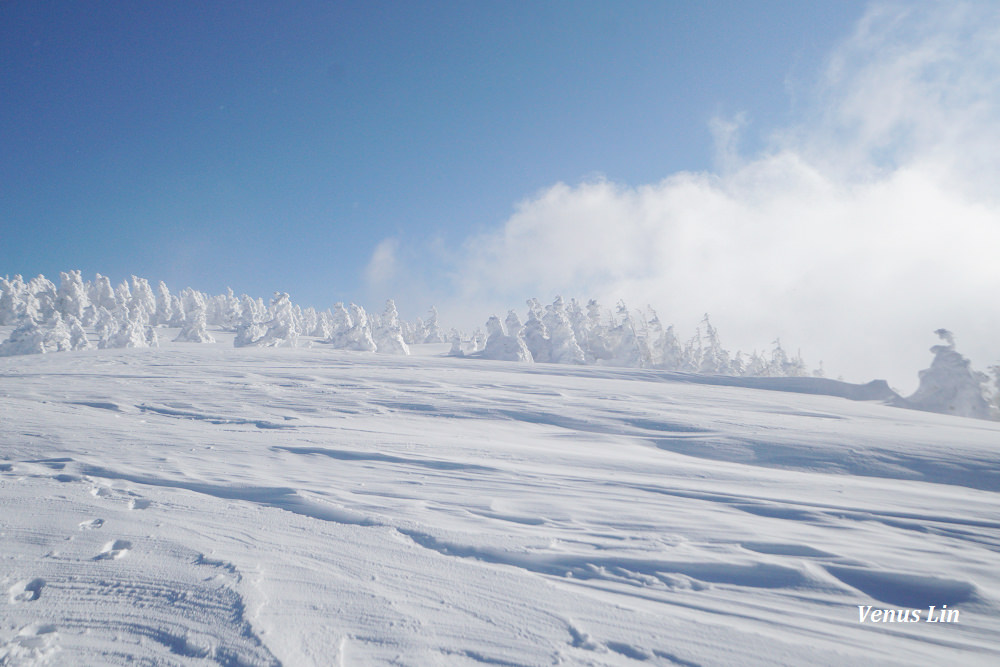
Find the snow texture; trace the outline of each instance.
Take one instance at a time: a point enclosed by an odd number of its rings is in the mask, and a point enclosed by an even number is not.
[[[851,385],[821,378],[743,378],[604,366],[505,363],[443,357],[448,344],[414,345],[410,356],[359,354],[323,346],[269,349],[231,346],[236,334],[213,330],[217,344],[172,343],[178,329],[167,328],[160,349],[100,349],[0,358],[0,532],[2,536],[0,663],[14,665],[164,664],[209,665],[491,664],[496,665],[693,665],[998,664],[1000,659],[997,495],[1000,491],[1000,424],[885,406],[885,385]],[[960,611],[959,623],[859,622],[863,609],[929,609]]]

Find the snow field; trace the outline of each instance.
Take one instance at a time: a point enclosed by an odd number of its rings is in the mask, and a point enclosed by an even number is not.
[[[410,358],[315,349],[236,348],[221,335],[217,344],[161,343],[161,349],[109,349],[0,359],[0,588],[0,655],[6,664],[218,664],[225,665],[434,664],[595,665],[997,664],[1000,530],[995,494],[1000,490],[1000,425],[831,397],[687,382],[681,375],[633,369],[533,365],[441,358],[416,346]],[[961,609],[960,624],[858,623],[858,606],[881,608]]]

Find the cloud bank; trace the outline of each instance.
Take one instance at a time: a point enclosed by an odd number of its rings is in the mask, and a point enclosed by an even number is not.
[[[765,348],[777,335],[815,364],[823,360],[829,373],[860,381],[882,376],[905,391],[916,387],[916,371],[929,365],[934,330],[942,326],[957,332],[959,348],[981,367],[1000,361],[1000,114],[1000,8],[992,3],[904,3],[873,4],[851,34],[829,57],[809,97],[811,103],[794,126],[774,130],[768,149],[757,155],[741,155],[736,148],[744,117],[713,121],[719,165],[714,173],[675,173],[654,184],[630,185],[598,180],[572,185],[558,183],[521,202],[501,228],[468,239],[447,270],[452,274],[452,311],[460,304],[503,304],[521,309],[525,296],[597,296],[609,306],[621,297],[634,307],[654,305],[663,320],[691,333],[703,313],[710,312],[728,348]]]

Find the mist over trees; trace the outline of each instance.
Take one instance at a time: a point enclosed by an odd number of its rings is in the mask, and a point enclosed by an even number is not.
[[[213,296],[188,288],[173,294],[161,280],[154,289],[146,279],[134,276],[113,287],[109,278],[98,273],[92,281],[84,281],[79,270],[60,273],[60,286],[40,275],[26,282],[20,275],[0,278],[0,326],[14,327],[0,345],[0,356],[59,352],[90,349],[158,347],[160,329],[179,329],[169,340],[186,343],[215,343],[211,330],[232,333],[234,347],[295,347],[301,344],[384,354],[408,355],[413,345],[450,343],[450,356],[528,363],[616,366],[735,377],[823,377],[822,365],[811,371],[798,351],[792,353],[776,338],[767,351],[732,352],[723,346],[722,337],[706,313],[691,337],[683,338],[650,307],[632,310],[622,300],[609,309],[592,299],[586,302],[558,297],[548,306],[529,298],[523,316],[511,309],[504,318],[491,314],[483,328],[467,333],[441,327],[435,307],[411,322],[400,319],[394,300],[388,300],[381,313],[368,313],[361,305],[337,303],[325,311],[294,304],[287,293],[275,293],[269,302],[231,292]],[[900,403],[906,407],[976,418],[1000,418],[1000,365],[992,366],[989,374],[972,369],[970,362],[956,350],[954,334],[942,328],[935,332],[945,344],[932,346],[932,365],[919,373],[920,387]]]

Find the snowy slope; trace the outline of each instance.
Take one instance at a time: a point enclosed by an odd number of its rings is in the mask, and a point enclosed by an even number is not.
[[[907,410],[836,397],[692,383],[666,373],[450,359],[435,356],[391,357],[331,350],[235,348],[221,335],[219,344],[166,344],[159,350],[99,350],[0,359],[0,650],[4,664],[435,665],[610,665],[999,664],[1000,424]],[[858,607],[959,609],[958,623],[861,623]]]

